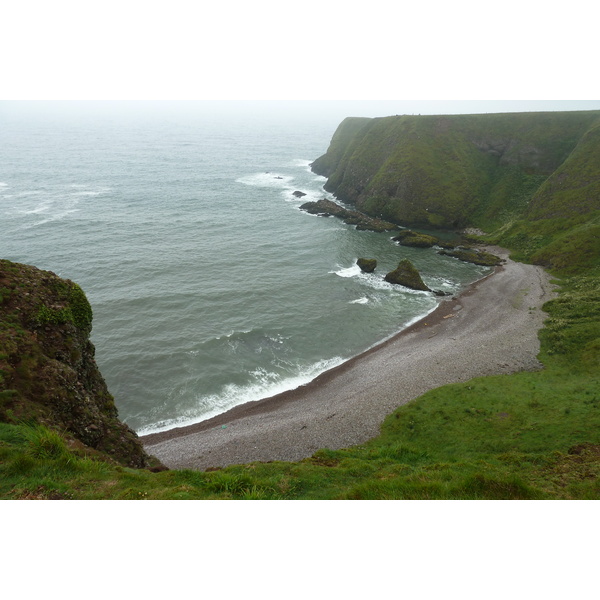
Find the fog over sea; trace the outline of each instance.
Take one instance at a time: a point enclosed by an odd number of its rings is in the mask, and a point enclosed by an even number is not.
[[[257,104],[246,107],[213,104],[158,107],[147,105],[94,105],[85,109],[0,105],[0,257],[37,266],[79,283],[86,293],[94,311],[92,338],[99,366],[116,401],[121,419],[142,435],[204,420],[242,403],[267,397],[310,381],[320,373],[364,351],[433,310],[440,300],[429,293],[411,291],[382,281],[384,274],[408,256],[430,287],[455,294],[489,270],[438,255],[434,249],[408,249],[393,244],[390,233],[361,232],[333,218],[314,217],[298,209],[303,202],[331,196],[322,189],[325,179],[310,172],[310,162],[326,151],[332,135],[343,116],[325,111],[276,110]],[[374,274],[362,274],[355,263],[358,257],[376,258],[379,266]],[[307,195],[299,200],[292,194],[296,190]]]

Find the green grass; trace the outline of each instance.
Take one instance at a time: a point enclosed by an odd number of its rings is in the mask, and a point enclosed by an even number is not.
[[[129,499],[489,499],[600,499],[600,271],[562,280],[560,297],[545,304],[549,317],[541,334],[543,371],[485,377],[436,389],[391,413],[382,426],[381,435],[360,446],[339,450],[320,450],[311,457],[296,463],[251,463],[208,472],[180,471],[153,472],[122,467],[55,432],[36,424],[0,425],[0,498]]]
[[[311,457],[295,463],[250,463],[202,473],[187,470],[155,472],[124,467],[59,431],[52,431],[35,422],[0,424],[0,499],[244,499],[248,500],[331,499],[600,499],[600,217],[597,173],[600,127],[590,126],[597,113],[560,114],[516,115],[399,118],[349,121],[336,140],[332,160],[323,167],[332,172],[329,182],[355,201],[360,193],[356,183],[372,177],[371,194],[366,201],[371,213],[402,221],[401,212],[436,227],[471,216],[477,225],[492,233],[482,239],[509,248],[514,259],[544,265],[559,278],[560,295],[543,306],[548,316],[540,335],[543,370],[480,378],[435,389],[390,414],[377,437],[360,446],[339,450],[321,449]],[[388,200],[396,194],[399,174],[406,172],[414,184],[416,196],[430,200],[430,212],[416,206],[393,207]],[[488,156],[465,146],[465,141],[481,135],[490,139],[511,139],[501,167]],[[91,309],[76,287],[68,289],[69,318],[85,329],[91,327]],[[0,323],[0,334],[6,329],[0,362],[10,355],[27,333],[8,320]],[[533,145],[544,151],[535,158],[537,170],[524,169],[519,162]],[[8,388],[0,393],[0,414],[10,412],[16,391]],[[15,369],[24,380],[32,373],[34,359],[25,355]],[[12,301],[14,288],[0,288],[0,304]],[[394,147],[401,136],[412,136],[411,146]],[[443,137],[453,125],[461,126],[463,138],[455,132]],[[471,212],[468,203],[476,196],[479,202]],[[438,143],[423,143],[425,134]],[[6,263],[6,273],[15,268]]]
[[[457,228],[470,225],[491,231],[521,216],[527,209],[532,220],[585,214],[597,207],[600,182],[596,175],[600,151],[599,111],[578,111],[574,112],[437,116],[397,116],[341,123],[328,152],[314,162],[317,172],[329,176],[326,189],[365,212],[407,226],[417,225],[426,228]]]

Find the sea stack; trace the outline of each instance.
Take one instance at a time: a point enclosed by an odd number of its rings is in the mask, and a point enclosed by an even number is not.
[[[432,291],[423,281],[418,271],[409,259],[403,259],[395,270],[388,273],[385,277],[385,281],[394,284],[402,285],[411,289],[423,291]]]

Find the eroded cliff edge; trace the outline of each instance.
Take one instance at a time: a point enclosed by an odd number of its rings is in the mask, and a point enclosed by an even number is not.
[[[354,205],[362,212],[403,225],[427,228],[452,229],[474,226],[490,231],[510,223],[511,218],[545,221],[567,218],[587,222],[591,212],[598,210],[600,194],[600,111],[486,114],[479,115],[397,116],[369,119],[348,117],[338,126],[327,153],[312,162],[313,171],[328,178],[325,188],[343,202]],[[550,234],[561,226],[552,224]]]
[[[135,432],[119,420],[117,408],[94,359],[95,349],[89,338],[92,326],[92,310],[84,293],[78,285],[49,271],[44,271],[32,266],[0,260],[0,421],[14,423],[25,421],[39,423],[57,431],[76,443],[103,454],[128,467],[143,468],[161,468],[160,463],[145,452]]]

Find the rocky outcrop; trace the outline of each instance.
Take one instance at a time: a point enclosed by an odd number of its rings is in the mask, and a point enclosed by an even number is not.
[[[427,234],[417,233],[409,229],[405,229],[392,239],[400,245],[409,247],[430,248],[439,243],[439,238]]]
[[[293,194],[291,194],[297,198],[301,198],[307,195],[307,194],[301,191],[298,190],[294,191]]]
[[[423,281],[418,271],[409,259],[403,259],[395,270],[388,273],[385,277],[385,281],[394,284],[402,285],[414,290],[427,291],[432,291]]]
[[[450,256],[463,261],[483,266],[495,266],[499,265],[504,261],[499,257],[482,249],[462,247],[459,246],[453,249],[443,249],[438,251],[438,254]]]
[[[332,201],[324,199],[314,202],[308,202],[301,205],[300,209],[312,214],[326,217],[333,216],[342,219],[346,224],[355,225],[357,230],[367,230],[379,232],[391,231],[397,229],[396,225],[392,223],[378,218],[370,217],[358,211],[347,209]]]
[[[44,425],[126,466],[138,468],[161,468],[160,463],[145,452],[135,432],[119,420],[117,408],[94,359],[95,349],[89,338],[92,326],[92,310],[84,293],[78,285],[51,272],[40,270],[32,266],[0,260],[0,421],[11,423],[26,419]]]
[[[360,258],[357,260],[357,264],[362,271],[367,273],[371,273],[375,271],[377,264],[377,259]]]

